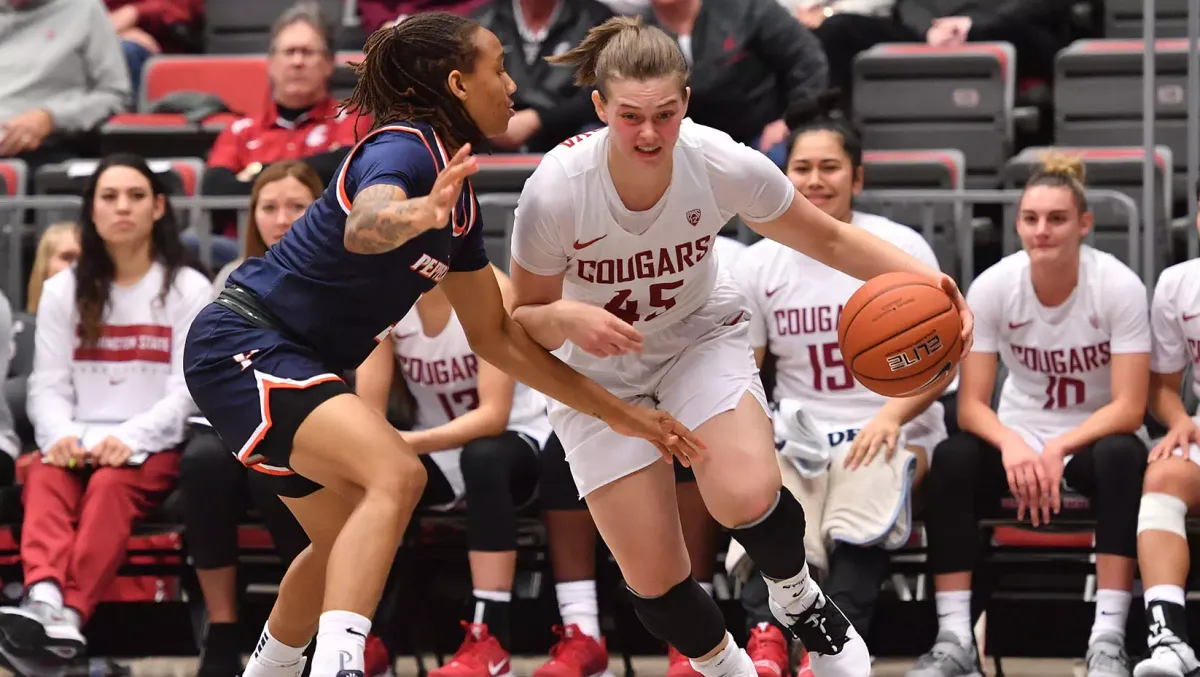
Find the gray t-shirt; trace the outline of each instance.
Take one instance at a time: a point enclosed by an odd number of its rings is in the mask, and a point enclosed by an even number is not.
[[[9,365],[15,349],[13,327],[13,319],[10,305],[6,297],[0,291],[0,385],[3,386],[8,373]],[[6,389],[0,386],[0,452],[16,457],[20,448],[20,442],[14,430],[13,418],[5,395]]]

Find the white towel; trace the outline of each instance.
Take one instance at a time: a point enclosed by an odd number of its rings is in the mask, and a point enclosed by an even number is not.
[[[781,455],[793,463],[797,472],[804,478],[816,478],[828,471],[832,455],[827,436],[814,421],[807,416],[800,402],[790,399],[782,399],[773,411],[773,423],[777,449]]]

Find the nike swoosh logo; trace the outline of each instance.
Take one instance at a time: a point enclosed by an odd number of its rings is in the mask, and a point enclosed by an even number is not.
[[[1032,323],[1032,321],[1027,321],[1019,323],[1015,323],[1010,321],[1008,324],[1009,330],[1015,330],[1023,327],[1028,325]]]
[[[607,237],[607,234],[586,242],[575,241],[573,244],[575,250],[581,250],[586,248]]]
[[[489,662],[488,669],[489,674],[494,677],[507,671],[509,661],[506,660],[496,664]]]
[[[1183,321],[1187,322],[1198,317],[1200,317],[1200,313],[1192,314],[1188,314],[1184,313],[1182,316]]]
[[[765,296],[769,298],[776,294],[779,291],[787,285],[780,285],[780,286],[765,292]]]
[[[361,637],[366,638],[366,635],[352,628],[346,628],[346,633]]]

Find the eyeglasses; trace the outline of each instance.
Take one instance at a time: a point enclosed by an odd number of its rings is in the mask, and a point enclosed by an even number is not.
[[[270,51],[274,55],[281,55],[290,59],[298,56],[307,59],[327,55],[328,51],[324,49],[301,46],[291,46],[293,47],[274,48]]]

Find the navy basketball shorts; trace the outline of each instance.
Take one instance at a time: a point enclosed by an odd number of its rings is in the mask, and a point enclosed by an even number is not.
[[[317,406],[338,395],[352,392],[342,378],[324,365],[311,349],[291,340],[276,329],[259,326],[229,309],[214,303],[201,310],[190,329],[184,355],[185,378],[194,401],[227,446],[243,465],[272,477],[270,483],[279,496],[301,498],[323,488],[320,484],[303,477],[290,468],[289,462],[294,436],[300,425]]]

